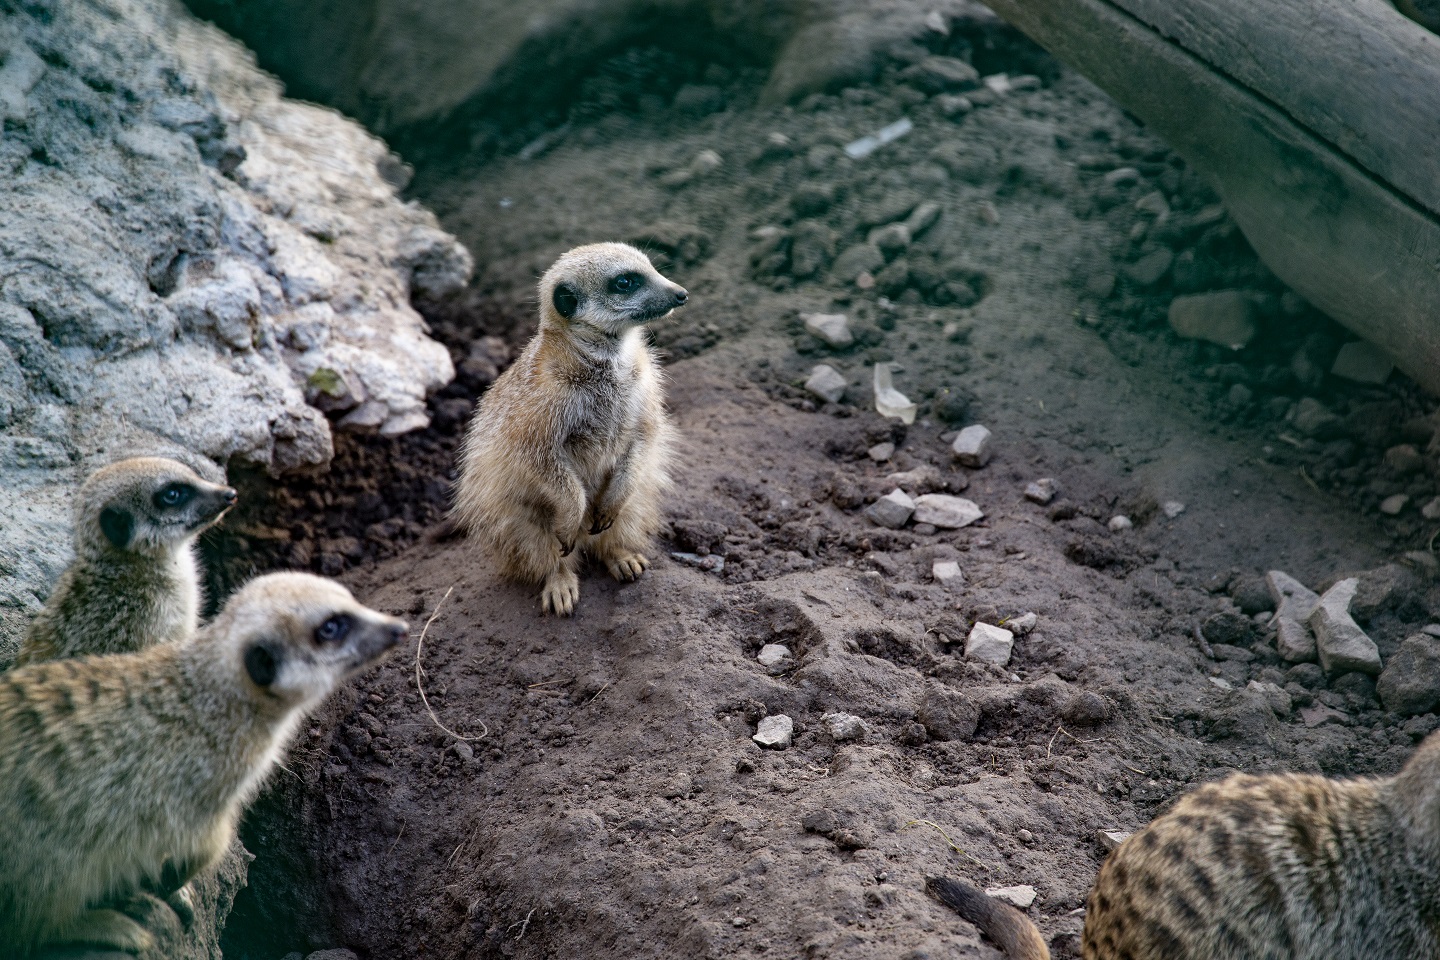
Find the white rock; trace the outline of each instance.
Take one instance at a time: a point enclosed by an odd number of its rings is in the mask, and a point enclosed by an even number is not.
[[[1121,515],[1116,515],[1109,520],[1107,524],[1108,529],[1113,533],[1119,533],[1133,528],[1133,523],[1127,516]]]
[[[672,552],[670,557],[680,562],[707,572],[718,573],[723,572],[725,565],[724,557],[714,554],[702,556],[697,554],[685,552]]]
[[[985,427],[977,424],[966,427],[958,433],[952,444],[952,453],[963,466],[977,468],[985,466],[991,458],[992,454],[990,447],[991,432]]]
[[[915,489],[926,492],[945,488],[945,482],[937,468],[930,464],[922,464],[910,470],[887,474],[886,481],[892,485],[907,489]]]
[[[1298,581],[1281,571],[1273,570],[1266,573],[1266,582],[1267,588],[1276,606],[1275,614],[1277,618],[1288,618],[1302,623],[1307,620],[1320,600],[1319,595],[1310,590]]]
[[[986,895],[1010,904],[1020,909],[1028,909],[1035,901],[1037,893],[1033,886],[1025,885],[989,888],[985,890]]]
[[[1024,492],[1025,498],[1042,506],[1051,503],[1059,492],[1059,485],[1053,478],[1043,478],[1032,482],[1027,485]]]
[[[1256,333],[1251,297],[1245,290],[1227,290],[1176,297],[1169,305],[1169,325],[1182,337],[1204,340],[1237,350],[1247,345]]]
[[[1213,685],[1223,690],[1229,691],[1234,689],[1232,685],[1225,678],[1217,676],[1213,676],[1208,678]]]
[[[1402,512],[1410,501],[1408,495],[1402,493],[1398,493],[1383,499],[1379,506],[1381,512],[1389,516],[1396,516]]]
[[[751,739],[763,748],[781,750],[788,748],[792,743],[794,725],[792,719],[785,714],[767,716],[759,721],[757,732]]]
[[[757,656],[757,660],[763,667],[772,667],[783,662],[791,657],[791,651],[786,645],[770,643],[762,646]]]
[[[1186,506],[1183,502],[1175,501],[1166,501],[1161,505],[1161,509],[1165,516],[1170,519],[1174,519],[1186,511]]]
[[[915,512],[916,502],[901,490],[897,488],[868,507],[864,512],[870,520],[878,525],[892,529],[898,529],[904,526]]]
[[[852,159],[863,159],[880,147],[908,134],[913,128],[913,123],[907,118],[903,118],[880,129],[874,134],[865,136],[844,146],[844,152]]]
[[[825,723],[832,738],[837,742],[844,742],[862,739],[868,732],[868,726],[860,717],[845,713],[828,713],[823,715],[821,719]]]
[[[1380,349],[1365,341],[1355,341],[1343,345],[1338,352],[1331,371],[1333,375],[1359,383],[1379,385],[1386,382],[1394,368],[1394,361]]]
[[[830,314],[809,313],[801,315],[806,331],[833,347],[847,347],[853,344],[854,338],[848,327],[848,317],[844,314]]]
[[[900,419],[905,424],[913,424],[919,408],[893,386],[893,372],[895,363],[876,363],[874,367],[873,382],[876,409],[882,416]]]
[[[812,394],[828,402],[837,403],[843,399],[847,386],[846,379],[834,368],[825,364],[819,364],[814,367],[810,376],[805,385],[805,389]]]
[[[1428,520],[1433,520],[1440,519],[1440,495],[1433,498],[1421,508],[1421,513],[1424,518]]]
[[[1004,666],[1009,662],[1013,648],[1013,633],[1006,629],[977,621],[967,637],[964,654],[967,659],[973,659]]]
[[[1350,616],[1349,606],[1358,586],[1357,578],[1347,578],[1334,585],[1320,599],[1308,622],[1315,635],[1321,667],[1328,673],[1357,671],[1373,675],[1380,673],[1382,665],[1378,649],[1375,644]]]
[[[895,444],[887,441],[872,446],[867,452],[868,457],[879,464],[888,461],[895,453]]]
[[[1031,633],[1038,624],[1038,615],[1033,612],[1026,612],[1020,616],[1007,620],[1004,626],[1018,636],[1025,636]]]
[[[914,519],[918,523],[929,523],[941,529],[959,529],[967,526],[984,517],[983,511],[972,500],[945,494],[925,494],[915,499]]]
[[[1132,836],[1132,832],[1116,830],[1102,830],[1097,832],[1097,838],[1105,852],[1111,852]]]
[[[1276,626],[1276,648],[1280,655],[1287,661],[1295,663],[1312,661],[1316,659],[1317,653],[1316,641],[1313,633],[1305,623],[1287,616],[1277,616],[1273,619]]]
[[[963,572],[957,562],[938,560],[932,564],[932,578],[942,586],[949,587],[961,586],[965,583]]]

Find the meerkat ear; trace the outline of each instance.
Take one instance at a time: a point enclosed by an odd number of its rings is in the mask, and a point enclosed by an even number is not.
[[[257,686],[264,688],[268,687],[275,681],[279,667],[279,659],[271,648],[266,643],[258,643],[249,647],[245,652],[244,661],[248,675]]]
[[[568,319],[572,318],[578,310],[579,304],[579,299],[573,288],[566,284],[561,284],[556,287],[552,297],[553,306],[561,316]]]
[[[134,527],[134,516],[127,511],[114,507],[107,507],[102,510],[99,519],[99,524],[104,535],[117,549],[126,549],[130,543]]]

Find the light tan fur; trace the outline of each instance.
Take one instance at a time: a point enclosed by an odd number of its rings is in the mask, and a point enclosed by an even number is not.
[[[116,907],[140,895],[168,896],[215,862],[233,839],[237,819],[285,750],[298,723],[345,679],[374,662],[404,636],[405,623],[362,606],[339,584],[306,574],[282,573],[251,580],[190,643],[152,645],[139,652],[39,663],[0,674],[0,942],[7,956],[23,956],[47,945],[84,944],[137,952],[150,948],[153,937]]]
[[[660,498],[667,486],[675,434],[664,408],[662,376],[641,328],[687,301],[687,292],[659,274],[641,251],[623,244],[605,243],[576,248],[562,255],[540,280],[540,329],[521,355],[482,398],[465,437],[455,504],[455,520],[489,545],[505,576],[542,585],[542,610],[569,616],[578,600],[581,554],[593,555],[620,581],[635,579],[650,566],[646,554],[661,523]],[[616,289],[618,277],[631,277],[637,284],[633,290]]]
[[[19,665],[91,654],[134,652],[152,643],[184,641],[196,630],[202,594],[193,543],[201,532],[218,521],[237,498],[234,489],[206,481],[184,464],[166,458],[137,456],[97,469],[82,486],[76,500],[74,538],[75,558],[61,576],[42,611],[31,621],[14,664]]]

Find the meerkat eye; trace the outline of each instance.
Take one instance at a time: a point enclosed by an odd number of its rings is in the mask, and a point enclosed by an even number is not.
[[[613,278],[610,283],[610,287],[613,292],[623,294],[628,294],[637,290],[643,285],[644,281],[640,275],[633,273],[626,273]]]
[[[191,485],[177,482],[166,485],[154,495],[153,502],[157,507],[166,508],[174,508],[184,505],[194,496],[195,490]]]
[[[352,623],[350,616],[339,614],[329,618],[315,630],[315,640],[322,645],[332,645],[343,640],[350,630]]]

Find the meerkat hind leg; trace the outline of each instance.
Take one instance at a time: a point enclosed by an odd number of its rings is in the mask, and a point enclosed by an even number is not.
[[[51,944],[74,944],[103,947],[137,954],[152,949],[155,944],[154,937],[140,923],[118,910],[104,908],[87,910],[55,931],[48,939]]]
[[[634,581],[649,568],[650,562],[647,557],[639,553],[631,552],[623,552],[616,555],[611,555],[604,558],[607,568],[614,579],[623,582]]]
[[[570,617],[579,598],[579,581],[577,573],[569,563],[561,563],[546,577],[542,590],[542,612],[552,612],[562,616]]]

